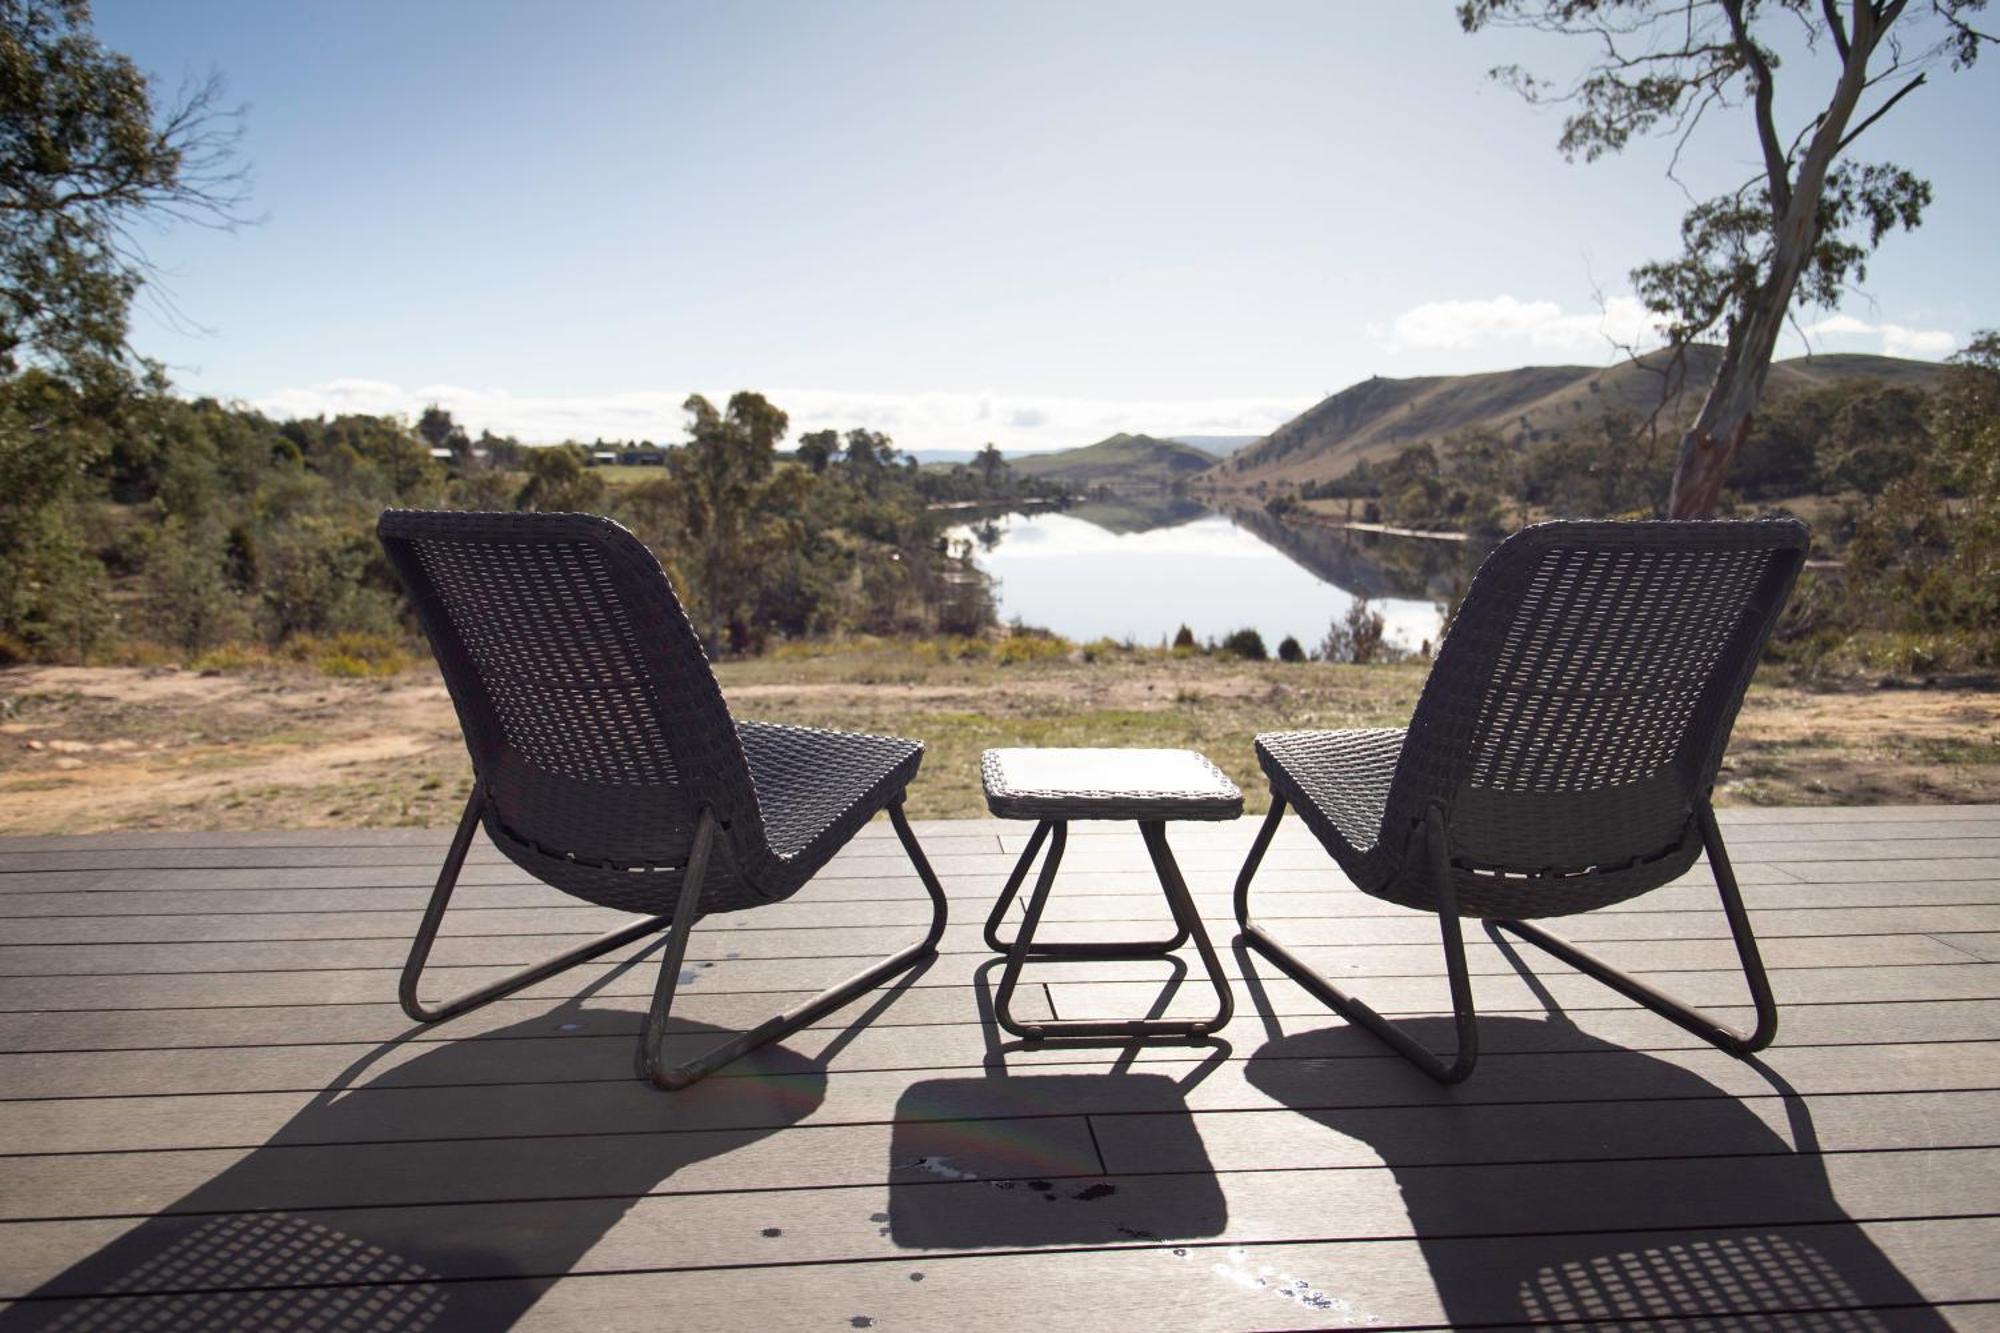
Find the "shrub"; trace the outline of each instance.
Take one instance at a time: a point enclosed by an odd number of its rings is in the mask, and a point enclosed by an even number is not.
[[[1292,663],[1302,662],[1306,660],[1306,655],[1302,647],[1296,638],[1288,635],[1280,642],[1277,652],[1277,657],[1281,662]]]
[[[344,632],[325,636],[306,634],[296,636],[284,643],[284,655],[294,661],[312,665],[326,675],[343,677],[390,676],[419,665],[423,660],[402,637],[364,632]]]
[[[1244,628],[1230,633],[1219,644],[1220,651],[1246,660],[1259,661],[1268,660],[1268,653],[1259,632],[1253,628]]]
[[[994,660],[1001,665],[1036,662],[1066,656],[1071,648],[1067,642],[1045,630],[1028,629],[1017,626],[1013,633],[999,642],[993,654]]]
[[[1365,597],[1356,597],[1340,620],[1333,622],[1320,652],[1325,661],[1363,664],[1385,660],[1388,656],[1384,620],[1379,612],[1374,611]]]
[[[1174,636],[1171,646],[1174,651],[1196,651],[1198,646],[1196,639],[1190,627],[1183,623]]]

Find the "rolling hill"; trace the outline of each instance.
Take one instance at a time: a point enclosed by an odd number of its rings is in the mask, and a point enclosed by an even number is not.
[[[1020,472],[1062,481],[1081,490],[1105,485],[1113,488],[1164,489],[1210,470],[1217,462],[1217,456],[1188,444],[1144,435],[1121,433],[1087,446],[1054,452],[1014,456],[1009,461]]]
[[[1338,478],[1363,460],[1384,461],[1411,444],[1439,442],[1456,433],[1480,427],[1532,444],[1593,421],[1609,409],[1644,415],[1660,404],[1666,361],[1657,353],[1609,367],[1537,366],[1484,374],[1393,379],[1374,377],[1332,395],[1261,440],[1217,464],[1196,483],[1228,491],[1265,486],[1288,487]],[[1773,363],[1767,385],[1767,400],[1857,377],[1928,386],[1942,370],[1936,363],[1858,354],[1828,354]],[[1689,348],[1684,388],[1666,405],[1665,418],[1683,422],[1697,411],[1720,354],[1718,347]]]

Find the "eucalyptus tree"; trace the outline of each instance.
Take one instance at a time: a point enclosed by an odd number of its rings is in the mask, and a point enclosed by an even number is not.
[[[86,0],[0,0],[0,375],[37,363],[74,378],[98,378],[123,370],[132,360],[127,342],[129,307],[152,270],[136,232],[137,225],[176,221],[226,227],[241,223],[248,190],[237,152],[240,118],[224,106],[221,81],[214,75],[164,100],[130,58],[107,49],[94,34]]]
[[[749,594],[774,509],[792,507],[791,487],[774,474],[776,446],[789,428],[788,416],[757,392],[739,391],[720,412],[702,394],[691,395],[683,405],[690,417],[687,445],[668,454],[669,472],[680,485],[684,507],[681,529],[690,542],[691,574],[710,652],[720,653],[724,624]]]
[[[1584,73],[1571,80],[1545,80],[1515,65],[1492,71],[1532,103],[1553,103],[1567,110],[1558,146],[1567,158],[1591,160],[1624,150],[1635,136],[1672,141],[1671,175],[1699,125],[1713,115],[1741,115],[1754,135],[1759,167],[1736,187],[1692,206],[1682,219],[1680,255],[1640,265],[1631,275],[1640,301],[1661,320],[1674,350],[1720,334],[1724,350],[1700,412],[1682,436],[1668,508],[1674,518],[1712,515],[1732,460],[1749,432],[1779,335],[1796,304],[1834,307],[1889,230],[1917,227],[1933,195],[1928,182],[1899,163],[1854,161],[1848,151],[1861,136],[1940,71],[1969,68],[1993,36],[1974,25],[1987,0],[1460,0],[1462,28],[1515,27],[1585,38],[1594,52]],[[1827,80],[1807,96],[1813,112],[1796,125],[1781,125],[1776,96],[1786,37],[1813,77],[1815,56],[1826,56]]]

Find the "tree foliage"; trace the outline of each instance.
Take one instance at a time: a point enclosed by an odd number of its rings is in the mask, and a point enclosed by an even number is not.
[[[1968,68],[1990,37],[1973,26],[1984,0],[1714,0],[1460,0],[1459,21],[1468,32],[1505,25],[1589,38],[1595,55],[1584,74],[1569,82],[1546,80],[1514,65],[1493,72],[1532,102],[1560,105],[1566,111],[1558,144],[1564,155],[1589,161],[1624,149],[1636,137],[1663,136],[1674,141],[1674,165],[1702,123],[1714,113],[1745,111],[1760,167],[1732,190],[1695,204],[1682,219],[1680,255],[1640,265],[1631,275],[1638,297],[1661,320],[1674,347],[1721,334],[1725,352],[1700,414],[1682,438],[1669,509],[1675,517],[1703,517],[1715,511],[1730,464],[1749,433],[1779,334],[1796,304],[1835,307],[1849,285],[1865,279],[1867,259],[1891,229],[1917,227],[1932,196],[1930,184],[1900,164],[1849,161],[1846,154],[1857,138],[1940,70]],[[1781,36],[1787,28],[1808,54],[1830,53],[1834,74],[1817,111],[1788,133],[1775,110]]]
[[[107,49],[94,37],[85,0],[0,0],[0,375],[30,364],[56,368],[72,378],[89,381],[122,371],[131,360],[126,341],[129,307],[151,271],[133,229],[141,221],[179,220],[223,227],[238,223],[247,195],[236,157],[237,117],[222,106],[222,84],[214,76],[160,105],[148,80],[128,58]]]

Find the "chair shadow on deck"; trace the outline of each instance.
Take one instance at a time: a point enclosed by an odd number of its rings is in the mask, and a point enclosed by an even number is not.
[[[1251,1055],[1246,1073],[1251,1084],[1333,1131],[1366,1144],[1393,1174],[1444,1313],[1451,1324],[1712,1325],[1776,1318],[1824,1331],[1943,1330],[1950,1327],[1835,1199],[1806,1100],[1759,1060],[1746,1060],[1777,1092],[1785,1126],[1782,1133],[1750,1106],[1677,1064],[1581,1033],[1505,939],[1488,932],[1548,1012],[1545,1018],[1481,1015],[1481,1042],[1496,1057],[1475,1085],[1441,1088],[1361,1029],[1344,1026],[1273,1038]],[[1442,1050],[1455,1039],[1451,1017],[1399,1020],[1414,1038]],[[1272,1034],[1280,1031],[1262,984],[1238,945],[1253,1004]],[[1327,1106],[1347,1094],[1355,1105]]]
[[[410,1032],[368,1052],[258,1148],[0,1312],[0,1330],[310,1329],[320,1333],[510,1326],[638,1203],[686,1167],[745,1147],[808,1116],[825,1098],[824,1064],[775,1045],[759,1052],[754,1073],[725,1074],[671,1097],[631,1078],[631,1041],[642,1014],[586,1005],[581,995],[517,1023],[462,1037],[412,1045]],[[709,1025],[676,1020],[668,1041],[697,1051],[728,1034]],[[913,972],[874,1000],[831,1046],[838,1047],[915,977]],[[652,953],[651,947],[608,973],[591,992]],[[398,1053],[410,1057],[367,1078],[367,1067]]]
[[[1217,1236],[1227,1228],[1227,1204],[1187,1104],[1186,1093],[1228,1057],[1229,1045],[1213,1038],[1187,1047],[1206,1056],[1179,1078],[1130,1071],[1141,1045],[1130,1039],[1095,1038],[1028,1042],[1004,1038],[997,1022],[989,983],[1004,961],[996,958],[978,969],[973,987],[987,1049],[982,1076],[925,1080],[911,1084],[898,1100],[892,1132],[887,1232],[899,1246],[922,1249],[1024,1248],[1109,1245]],[[1091,1115],[1114,1115],[1127,1134],[1139,1136],[1158,1173],[1110,1179]],[[1120,1048],[1108,1074],[1063,1073],[1059,1064],[1019,1074],[1008,1069],[1007,1054],[1032,1049]],[[1187,977],[1186,964],[1169,957],[1171,977],[1147,1017],[1158,1017]]]

